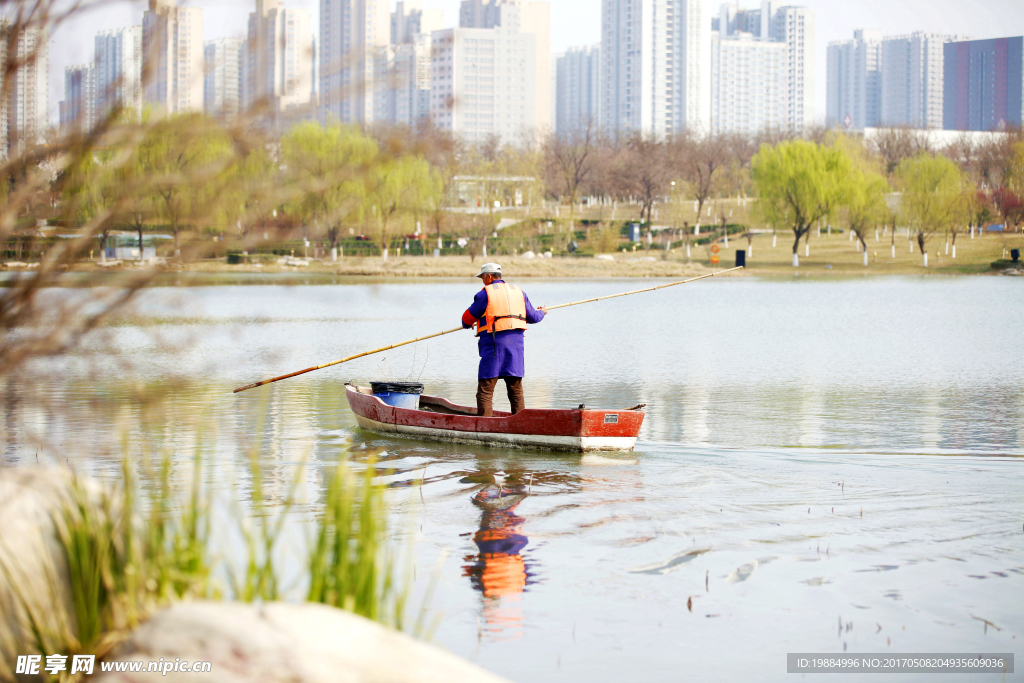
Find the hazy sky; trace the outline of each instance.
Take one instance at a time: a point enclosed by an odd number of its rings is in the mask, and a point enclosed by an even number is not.
[[[831,41],[850,39],[855,28],[880,29],[885,36],[921,31],[989,38],[1024,35],[1024,0],[807,0],[791,3],[813,8],[816,18],[816,63],[815,78],[816,116],[823,121],[825,112],[826,45]],[[92,61],[95,32],[140,23],[146,2],[113,2],[63,27],[51,37],[50,92],[51,117],[56,123],[59,101],[63,99],[64,66]],[[559,53],[569,47],[600,42],[600,0],[551,0],[552,50]],[[255,1],[231,0],[211,1],[185,0],[182,4],[204,8],[205,39],[245,35],[248,13],[254,10]],[[423,6],[443,8],[448,26],[455,25],[458,16],[459,0],[422,0]],[[318,26],[319,0],[284,0],[286,5],[306,8],[311,12],[314,27]],[[720,2],[705,0],[708,17],[717,14]],[[759,7],[759,0],[737,4],[749,8]]]

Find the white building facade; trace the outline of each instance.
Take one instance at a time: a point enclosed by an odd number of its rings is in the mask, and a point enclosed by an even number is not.
[[[470,142],[480,142],[495,134],[508,141],[537,130],[537,115],[535,73],[536,46],[534,34],[515,31],[502,26],[494,29],[473,29],[461,28],[436,31],[432,34],[431,90],[430,96],[431,118],[438,127],[460,135]]]
[[[142,47],[144,90],[145,101],[168,113],[204,111],[205,62],[203,32],[203,12],[201,8],[175,6],[171,0],[150,0],[149,9],[144,13]]]
[[[761,12],[762,31],[767,25],[767,40],[784,43],[786,50],[786,67],[787,75],[786,94],[787,116],[786,126],[794,133],[800,133],[814,123],[815,70],[814,66],[815,18],[813,11],[805,7],[795,6],[776,7],[777,3],[763,2]]]
[[[320,0],[319,65],[319,116],[322,121],[337,120],[344,123],[373,124],[378,103],[375,93],[375,66],[380,48],[388,48],[391,26],[388,0]]]
[[[686,129],[706,132],[710,127],[710,94],[711,90],[710,41],[711,18],[705,14],[702,0],[602,0],[602,39],[601,44],[602,78],[600,108],[603,125],[610,130],[664,136]]]
[[[944,48],[945,43],[966,38],[937,34],[918,32],[908,35],[887,37],[883,39],[881,48],[880,113],[879,126],[907,125],[916,128],[943,128]]]
[[[115,106],[129,109],[137,115],[141,112],[143,100],[142,67],[142,26],[132,26],[114,30],[100,31],[95,37],[94,70],[95,80],[94,121],[102,121]]]
[[[31,28],[21,32],[15,37],[16,43],[13,52],[15,58],[21,66],[9,75],[13,82],[6,86],[8,97],[0,106],[0,153],[19,153],[25,146],[42,143],[49,126],[49,81],[48,34],[45,29]],[[5,20],[0,20],[0,27],[7,29],[0,41],[0,66],[5,65],[11,37],[9,31],[10,24]],[[0,73],[0,79],[8,76],[4,68]]]
[[[555,99],[556,109],[556,132],[560,135],[564,135],[592,124],[595,130],[601,126],[600,106],[601,64],[600,44],[584,47],[572,48],[557,58]]]
[[[847,129],[858,131],[878,125],[881,117],[881,66],[882,40],[881,31],[855,30],[853,40],[832,42],[827,47],[827,67],[826,126],[842,126]]]
[[[550,132],[553,124],[551,117],[553,106],[551,89],[552,69],[550,45],[550,3],[540,0],[463,0],[460,9],[460,28],[492,29],[500,28],[507,32],[515,32],[532,35],[534,39],[533,74],[522,75],[534,84],[534,110],[533,125],[537,133]]]
[[[205,53],[206,73],[204,87],[204,110],[209,115],[224,119],[233,118],[243,111],[242,102],[242,70],[244,38],[222,38],[205,42]]]
[[[249,16],[247,43],[243,51],[242,70],[244,80],[242,109],[246,110],[257,104],[275,113],[293,108],[309,106],[313,99],[314,87],[313,79],[314,43],[310,13],[303,9],[282,7],[280,0],[257,0],[256,11]]]
[[[788,63],[785,43],[757,40],[753,34],[744,31],[721,37],[717,31],[712,33],[711,46],[711,133],[739,133],[750,135],[767,128],[779,128],[788,126],[789,117],[788,96]]]

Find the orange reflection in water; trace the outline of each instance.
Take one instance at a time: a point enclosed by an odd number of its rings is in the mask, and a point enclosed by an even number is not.
[[[495,639],[518,639],[522,634],[521,628],[523,621],[521,597],[527,586],[533,583],[531,571],[521,553],[528,543],[528,538],[520,532],[525,520],[513,512],[526,495],[521,487],[488,486],[473,495],[473,503],[482,509],[480,528],[473,536],[479,553],[464,556],[463,575],[469,577],[474,588],[482,593],[482,630]]]

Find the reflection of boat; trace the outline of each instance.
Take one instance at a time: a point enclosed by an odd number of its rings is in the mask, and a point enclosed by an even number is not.
[[[525,409],[514,415],[496,410],[493,417],[477,417],[476,408],[455,405],[444,398],[424,395],[420,397],[418,410],[394,407],[374,396],[369,388],[346,383],[346,396],[360,426],[364,429],[382,435],[519,448],[577,452],[598,451],[632,450],[645,415],[639,408],[624,410],[595,410],[582,408],[577,410]]]

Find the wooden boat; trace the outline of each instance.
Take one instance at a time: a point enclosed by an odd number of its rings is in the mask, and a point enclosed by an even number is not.
[[[475,407],[460,406],[440,397],[420,395],[419,409],[400,408],[389,405],[373,394],[370,388],[347,383],[346,396],[361,428],[381,435],[501,447],[576,452],[632,450],[644,418],[643,405],[627,410],[578,409],[574,410],[542,409],[525,409],[516,414],[494,410],[494,417],[477,417]]]

